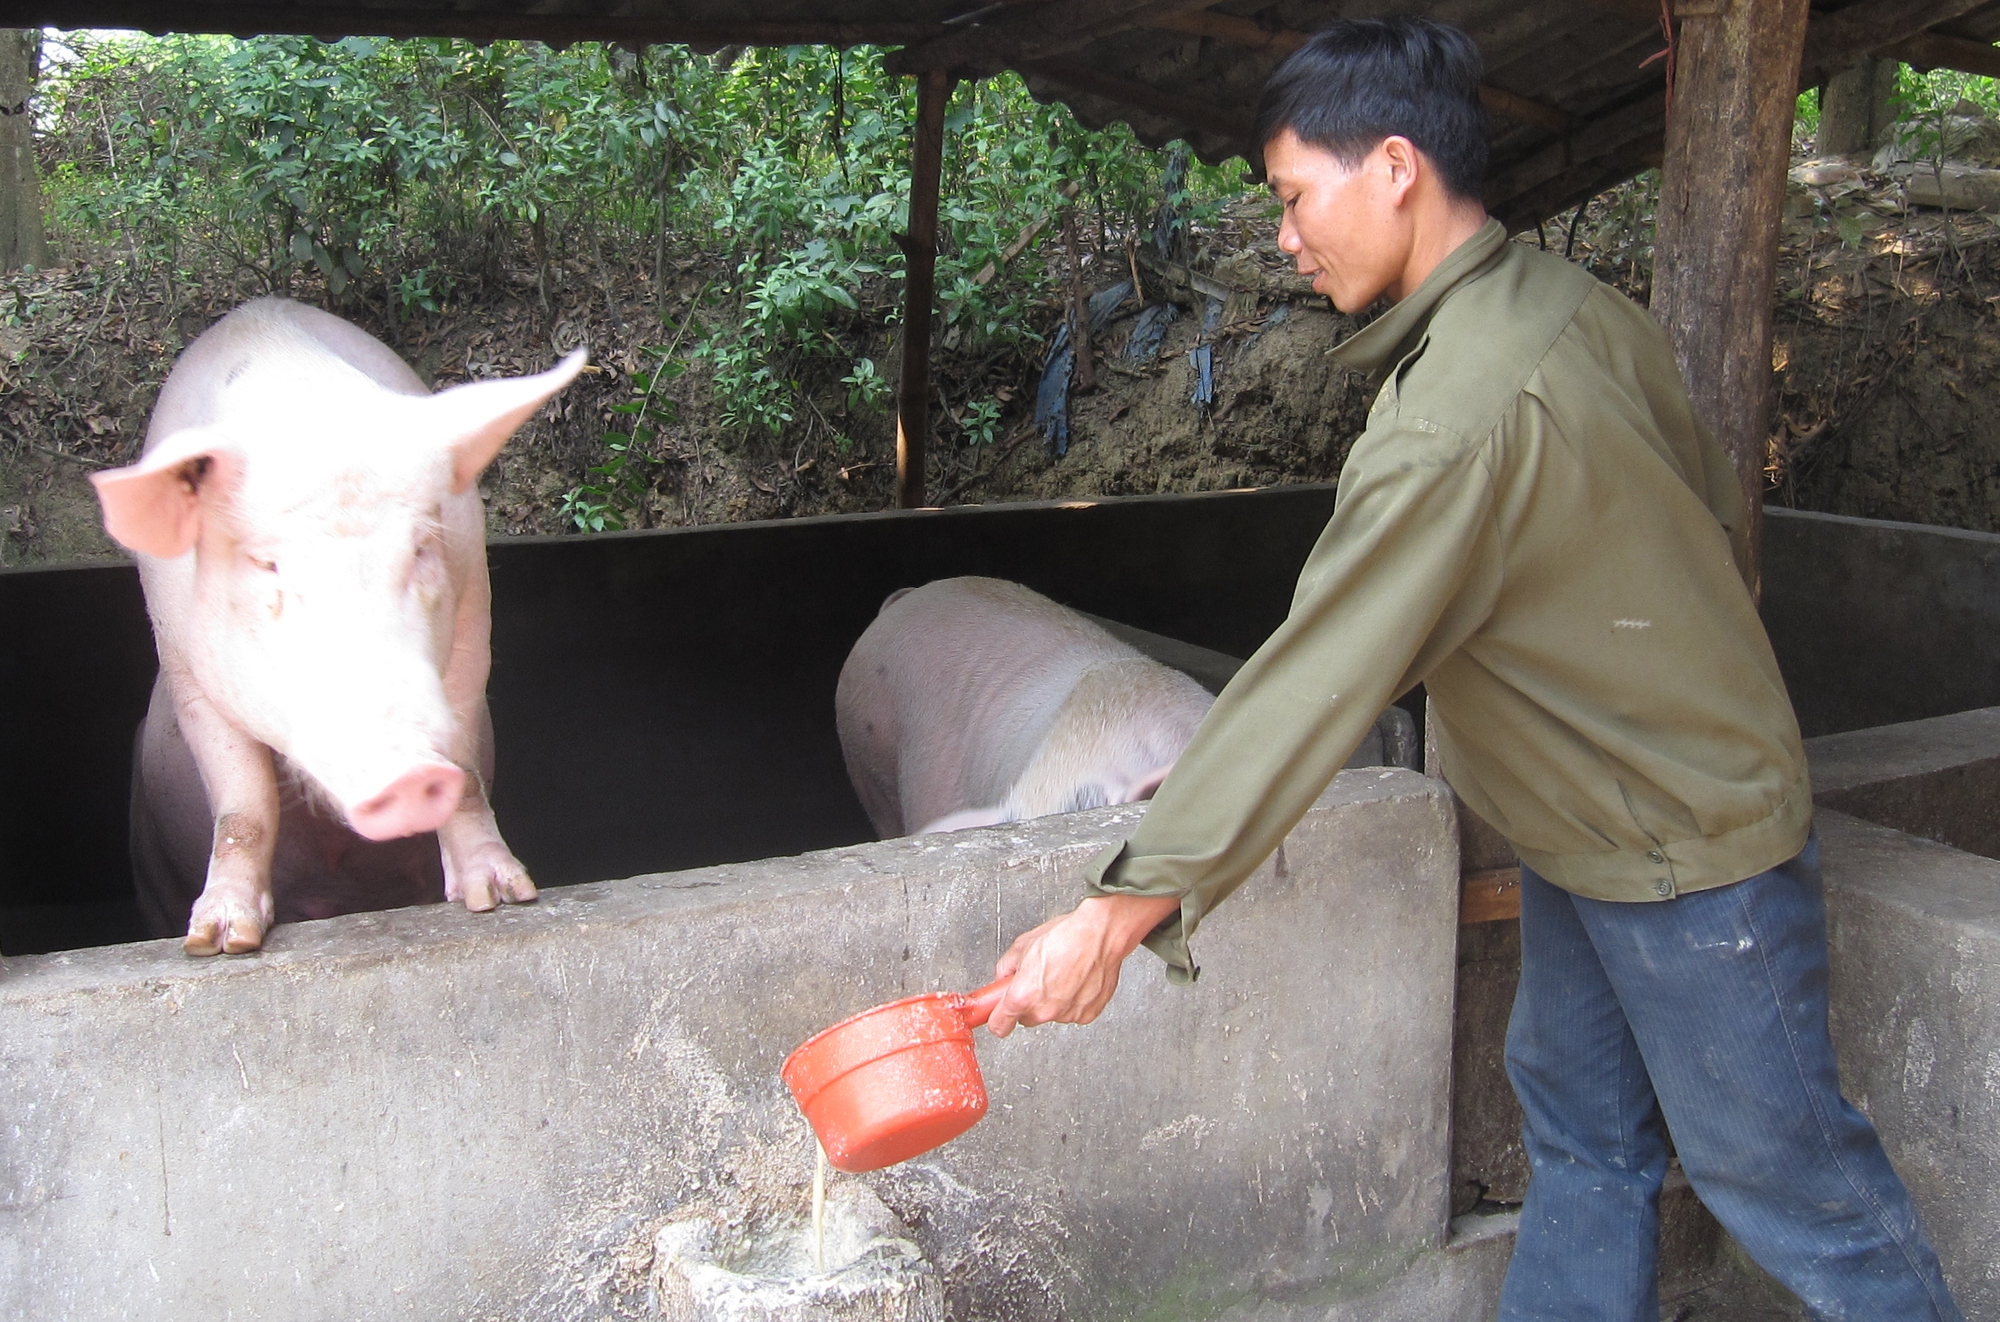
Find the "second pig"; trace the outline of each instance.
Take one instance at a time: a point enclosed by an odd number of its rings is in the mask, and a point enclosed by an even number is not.
[[[964,576],[893,593],[851,652],[838,681],[835,716],[850,778],[878,834],[884,837],[954,830],[1149,798],[1190,740],[1214,699],[1193,679],[1143,655],[1079,614],[1017,583]]]

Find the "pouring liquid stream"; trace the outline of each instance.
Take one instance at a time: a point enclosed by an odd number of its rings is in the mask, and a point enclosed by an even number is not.
[[[825,1189],[828,1161],[824,1146],[815,1139],[816,1161],[812,1187],[813,1257],[816,1272],[822,1275],[825,1271],[824,1242],[825,1218]]]

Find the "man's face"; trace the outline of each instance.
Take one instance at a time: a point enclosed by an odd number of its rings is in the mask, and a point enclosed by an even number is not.
[[[1395,287],[1410,258],[1411,230],[1400,203],[1409,186],[1404,165],[1412,149],[1404,138],[1387,138],[1351,170],[1332,152],[1304,143],[1288,128],[1265,145],[1264,158],[1269,187],[1285,209],[1279,237],[1279,248],[1295,256],[1299,273],[1313,276],[1313,287],[1346,313],[1360,312],[1386,291],[1396,298],[1409,291]]]

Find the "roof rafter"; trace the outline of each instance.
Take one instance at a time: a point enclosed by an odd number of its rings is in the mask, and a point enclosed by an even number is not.
[[[1015,61],[1016,68],[1072,89],[1157,114],[1196,129],[1246,143],[1254,131],[1251,119],[1240,112],[1200,102],[1179,94],[1162,91],[1144,83],[1104,73],[1078,62],[1058,60]]]
[[[1927,29],[1985,7],[1992,0],[1863,0],[1833,13],[1814,17],[1809,25],[1801,67],[1800,86],[1815,86],[1873,52],[1923,34]]]
[[[1053,57],[1178,11],[1201,8],[1214,0],[1062,0],[1011,11],[992,22],[969,26],[889,54],[884,64],[891,74],[913,74],[944,67],[965,74],[992,73],[1019,62]]]
[[[1489,211],[1504,215],[1522,198],[1538,192],[1548,185],[1578,172],[1587,173],[1594,163],[1656,144],[1665,127],[1664,94],[1655,91],[1597,118],[1567,136],[1490,176],[1483,194]]]
[[[1288,54],[1305,44],[1312,34],[1292,29],[1265,26],[1257,21],[1207,10],[1189,10],[1153,19],[1147,26],[1161,30],[1204,36],[1251,49],[1266,49]],[[1557,109],[1497,87],[1481,85],[1481,101],[1491,113],[1564,133],[1576,126],[1572,117]]]
[[[1946,68],[2000,79],[2000,47],[1967,38],[1936,32],[1926,32],[1875,53],[1900,60],[1920,69]]]

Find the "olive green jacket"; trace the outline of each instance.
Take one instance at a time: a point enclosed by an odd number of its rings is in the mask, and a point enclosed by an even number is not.
[[[1288,617],[1228,685],[1127,842],[1094,860],[1089,877],[1098,892],[1181,897],[1181,911],[1147,939],[1177,981],[1196,974],[1186,941],[1201,920],[1266,858],[1327,785],[1387,703],[1424,682],[1446,780],[1544,878],[1580,896],[1646,902],[1737,882],[1789,859],[1805,845],[1812,807],[1797,721],[1745,580],[1744,500],[1727,455],[1694,417],[1666,335],[1650,315],[1576,266],[1511,241],[1491,220],[1408,296],[1332,352],[1345,367],[1385,375],[1367,424],[1341,471],[1334,513],[1302,571]]]

